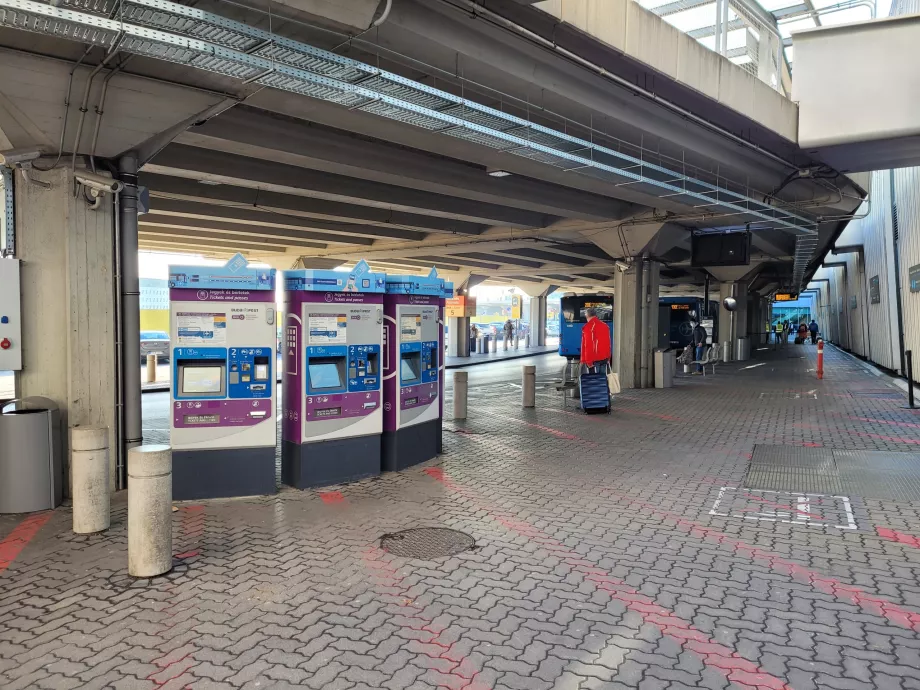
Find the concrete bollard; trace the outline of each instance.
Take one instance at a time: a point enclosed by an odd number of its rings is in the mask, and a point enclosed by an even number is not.
[[[135,577],[152,577],[169,572],[172,567],[172,451],[169,445],[145,445],[128,449],[128,573]]]
[[[535,393],[536,389],[535,380],[535,375],[536,367],[532,365],[524,365],[522,368],[522,406],[526,408],[535,408]]]
[[[148,354],[146,362],[146,379],[147,383],[152,383],[156,382],[157,372],[157,356],[152,354]]]
[[[77,534],[90,534],[107,530],[110,525],[110,474],[108,448],[108,431],[107,427],[78,426],[71,428],[71,457],[73,512],[73,532]]]
[[[467,419],[468,384],[468,372],[462,371],[455,371],[453,374],[453,419]]]

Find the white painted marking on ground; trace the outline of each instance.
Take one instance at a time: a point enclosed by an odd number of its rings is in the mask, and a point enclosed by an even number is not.
[[[776,522],[795,525],[815,525],[821,527],[831,527],[843,530],[857,530],[857,526],[849,497],[777,491],[748,489],[727,486],[721,487],[709,514],[715,516],[757,521]],[[730,504],[734,501],[745,502],[745,496],[749,497],[747,503],[756,507],[738,509],[728,512],[719,512],[724,500]],[[837,513],[829,520],[823,514],[823,504],[827,498],[837,504],[830,507],[829,512]],[[840,516],[845,516],[846,524],[833,524]],[[764,499],[758,499],[755,494],[762,495]],[[787,510],[783,510],[786,506],[784,502],[789,504]]]
[[[756,368],[765,365],[765,363],[758,363],[758,364],[747,366],[742,368],[743,370]]]

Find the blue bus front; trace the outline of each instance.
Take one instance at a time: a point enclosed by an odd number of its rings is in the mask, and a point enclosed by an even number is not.
[[[580,359],[582,331],[587,320],[586,309],[595,308],[598,318],[607,325],[611,333],[611,346],[613,342],[613,296],[601,294],[566,295],[561,297],[559,355],[572,359]]]

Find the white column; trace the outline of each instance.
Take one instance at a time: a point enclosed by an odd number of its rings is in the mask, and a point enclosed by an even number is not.
[[[454,371],[453,376],[453,386],[452,390],[453,400],[453,419],[467,419],[468,389],[468,372],[464,371]]]
[[[535,375],[536,367],[532,365],[524,365],[522,368],[522,406],[526,408],[531,408],[535,407]]]
[[[106,530],[110,525],[110,493],[109,438],[108,429],[104,427],[74,427],[71,431],[71,455],[73,510],[73,531],[78,534],[90,534]]]
[[[166,573],[172,568],[172,452],[170,447],[165,445],[144,445],[130,448],[128,454],[128,573],[135,577],[152,577]]]

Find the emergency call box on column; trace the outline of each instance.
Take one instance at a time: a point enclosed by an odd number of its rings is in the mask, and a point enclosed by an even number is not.
[[[172,369],[171,404],[171,444],[173,448],[173,493],[176,500],[275,493],[276,409],[276,338],[275,269],[252,269],[239,254],[222,267],[170,266],[170,362]]]
[[[20,276],[20,260],[0,258],[0,371],[18,371],[22,369],[22,338]]]

